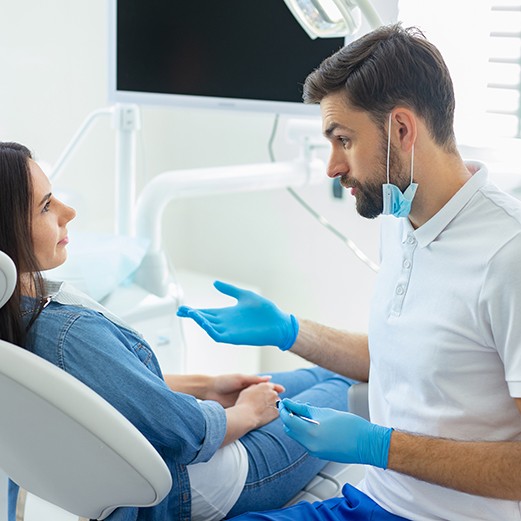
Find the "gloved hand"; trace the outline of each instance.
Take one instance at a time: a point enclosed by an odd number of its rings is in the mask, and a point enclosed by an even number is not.
[[[373,424],[363,418],[351,413],[342,412],[327,408],[320,408],[295,402],[286,398],[279,403],[280,416],[285,426],[286,433],[292,438],[306,447],[311,455],[320,458],[345,463],[353,463],[366,464],[386,469],[392,429]],[[303,416],[319,423],[312,423],[299,417]]]
[[[208,309],[196,309],[185,306],[178,307],[177,316],[191,318],[208,333],[211,338],[219,342],[243,345],[274,345],[283,350],[289,349],[294,343],[298,334],[299,326],[297,319],[292,315],[283,312],[269,300],[251,291],[239,288],[227,283],[216,281],[213,286],[222,293],[237,299],[237,304],[229,307]]]

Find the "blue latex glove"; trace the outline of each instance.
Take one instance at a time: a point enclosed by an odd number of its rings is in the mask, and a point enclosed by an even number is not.
[[[267,299],[253,292],[219,281],[214,281],[214,287],[222,293],[237,299],[237,304],[229,307],[208,309],[196,309],[181,305],[177,312],[177,316],[192,318],[199,326],[205,330],[212,339],[219,342],[242,345],[255,345],[259,346],[270,345],[278,346],[281,350],[288,350],[294,343],[298,334],[299,326],[297,319],[292,315],[283,312]]]
[[[286,433],[292,438],[306,447],[311,455],[323,459],[345,463],[353,463],[366,464],[386,469],[392,429],[373,424],[363,418],[351,413],[342,412],[327,408],[320,408],[295,402],[286,398],[279,403],[280,416],[285,426]],[[319,423],[312,423],[298,416],[303,416]]]

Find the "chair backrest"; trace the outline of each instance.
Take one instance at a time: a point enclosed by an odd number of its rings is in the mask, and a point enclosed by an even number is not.
[[[0,251],[0,308],[8,301],[11,296],[16,284],[16,268],[10,257],[5,254],[4,252]]]
[[[0,466],[12,480],[25,490],[76,515],[91,519],[104,519],[118,506],[152,506],[160,502],[168,493],[172,485],[172,480],[168,467],[151,444],[123,415],[97,394],[78,380],[47,361],[13,344],[0,340]],[[0,281],[5,273],[2,265],[0,269]],[[6,281],[13,274],[10,266]],[[9,293],[9,282],[3,291]]]

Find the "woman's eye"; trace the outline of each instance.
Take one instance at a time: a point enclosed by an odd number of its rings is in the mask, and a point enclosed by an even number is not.
[[[49,199],[45,204],[42,210],[43,213],[44,211],[44,213],[49,211],[50,205],[51,203]]]

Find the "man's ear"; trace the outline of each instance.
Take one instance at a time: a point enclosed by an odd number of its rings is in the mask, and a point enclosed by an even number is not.
[[[395,127],[399,139],[400,147],[404,152],[409,152],[416,141],[418,128],[417,125],[417,118],[413,111],[407,108],[396,107],[392,113],[393,123],[393,127]]]

